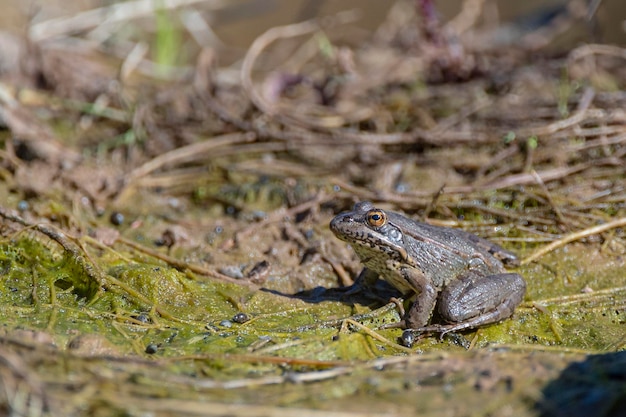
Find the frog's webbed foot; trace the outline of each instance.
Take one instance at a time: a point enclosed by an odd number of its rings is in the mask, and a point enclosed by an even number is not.
[[[400,344],[406,347],[412,347],[415,342],[424,337],[432,333],[440,333],[440,340],[442,340],[445,334],[451,331],[443,328],[446,326],[438,325],[431,325],[418,328],[407,328],[404,326],[405,329],[399,339]],[[404,324],[404,321],[402,321],[396,324]]]

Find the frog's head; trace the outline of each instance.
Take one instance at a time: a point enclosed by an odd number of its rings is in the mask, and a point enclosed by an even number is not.
[[[338,238],[349,243],[363,260],[383,257],[407,262],[410,258],[405,248],[404,237],[400,228],[390,221],[389,216],[384,210],[377,208],[370,202],[361,202],[354,205],[353,211],[338,214],[330,223],[330,228]]]

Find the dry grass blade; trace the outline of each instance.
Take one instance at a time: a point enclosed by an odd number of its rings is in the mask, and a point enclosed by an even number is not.
[[[593,235],[602,233],[612,229],[626,226],[626,218],[620,218],[608,223],[596,226],[580,231],[572,233],[541,248],[522,260],[520,264],[524,265],[534,261],[552,251],[566,245],[567,244]]]
[[[614,287],[594,291],[575,294],[544,299],[535,301],[535,305],[546,305],[567,306],[573,304],[580,304],[584,303],[589,304],[597,303],[606,306],[615,304],[616,299],[620,299],[619,295],[626,293],[626,287]]]
[[[130,200],[136,191],[137,184],[145,177],[151,173],[167,166],[175,166],[181,164],[194,162],[199,164],[211,159],[211,152],[220,147],[236,147],[236,145],[252,142],[257,138],[254,132],[247,133],[235,133],[213,138],[182,147],[177,148],[171,151],[158,156],[131,171],[125,178],[125,185],[116,198],[115,202],[119,204],[122,202]]]
[[[196,265],[188,263],[178,259],[171,257],[133,241],[122,237],[118,237],[117,241],[130,247],[142,253],[163,261],[173,267],[184,271],[187,270],[201,275],[210,277],[223,282],[231,283],[256,289],[257,287],[254,283],[242,280],[238,280],[209,269]]]
[[[589,117],[589,107],[591,104],[595,95],[595,91],[591,88],[587,88],[584,93],[579,103],[577,111],[568,118],[554,122],[542,127],[537,127],[526,129],[522,129],[518,134],[522,136],[530,136],[534,135],[539,136],[548,136],[555,134],[555,133],[578,125]]]
[[[300,36],[318,31],[323,27],[342,24],[355,20],[356,16],[354,12],[344,12],[335,16],[326,18],[324,21],[312,20],[289,25],[271,28],[256,39],[249,48],[243,61],[241,71],[241,80],[242,86],[248,95],[251,101],[265,114],[272,116],[276,115],[277,109],[263,97],[255,86],[252,79],[252,74],[255,63],[263,51],[272,43],[281,38],[288,38]]]
[[[351,326],[353,326],[359,329],[380,342],[393,348],[410,354],[414,353],[414,350],[398,344],[393,342],[371,329],[354,320],[350,319],[345,319],[345,323]]]
[[[114,4],[110,6],[94,9],[79,13],[69,17],[61,17],[34,24],[30,27],[29,34],[31,41],[38,42],[51,38],[69,35],[91,29],[104,23],[109,24],[140,18],[153,15],[157,9],[174,9],[201,3],[205,7],[213,10],[223,8],[231,3],[227,0],[164,0],[157,2],[150,0],[138,0]]]
[[[238,144],[253,142],[257,136],[253,133],[235,133],[221,136],[182,147],[176,149],[156,157],[135,169],[128,174],[128,185],[132,185],[133,181],[138,179],[167,165],[175,166],[179,164],[193,162],[201,162],[210,158],[210,152],[216,148],[228,146],[234,146]]]
[[[585,44],[575,49],[569,54],[568,59],[571,62],[586,58],[592,55],[604,55],[616,57],[626,59],[626,48],[622,48],[614,45],[598,44]]]

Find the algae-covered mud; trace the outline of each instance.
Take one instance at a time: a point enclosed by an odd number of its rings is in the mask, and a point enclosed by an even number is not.
[[[0,411],[8,415],[49,416],[221,415],[428,416],[620,416],[625,406],[626,239],[624,49],[613,45],[578,41],[581,23],[601,19],[612,5],[604,1],[598,10],[555,9],[557,18],[532,27],[494,20],[496,6],[486,1],[440,12],[431,1],[390,3],[369,26],[358,22],[376,15],[363,4],[364,12],[302,9],[296,19],[261,28],[245,49],[230,43],[233,28],[218,22],[247,22],[240,4],[189,2],[146,8],[144,2],[126,2],[53,16],[47,7],[19,33],[0,32],[14,44],[18,66],[0,67],[0,144]],[[444,334],[418,333],[409,348],[397,324],[410,304],[395,287],[361,272],[363,265],[351,247],[328,228],[332,218],[362,200],[422,222],[472,232],[518,255],[522,263],[511,271],[524,277],[527,291],[512,315],[492,325]],[[117,17],[107,25],[92,20],[98,13]]]

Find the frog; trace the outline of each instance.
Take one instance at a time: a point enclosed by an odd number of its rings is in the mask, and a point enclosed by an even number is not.
[[[372,273],[385,280],[403,294],[404,299],[413,298],[413,302],[407,310],[401,313],[401,321],[384,327],[399,327],[416,333],[439,333],[441,338],[446,333],[467,331],[502,321],[512,316],[516,307],[522,302],[526,291],[526,282],[519,273],[507,272],[507,268],[518,266],[519,260],[515,254],[487,240],[463,230],[434,225],[417,221],[398,213],[375,207],[370,201],[356,203],[352,211],[340,213],[330,221],[330,228],[337,237],[351,246],[365,267],[364,272]],[[437,323],[432,322],[434,315],[438,318]]]

